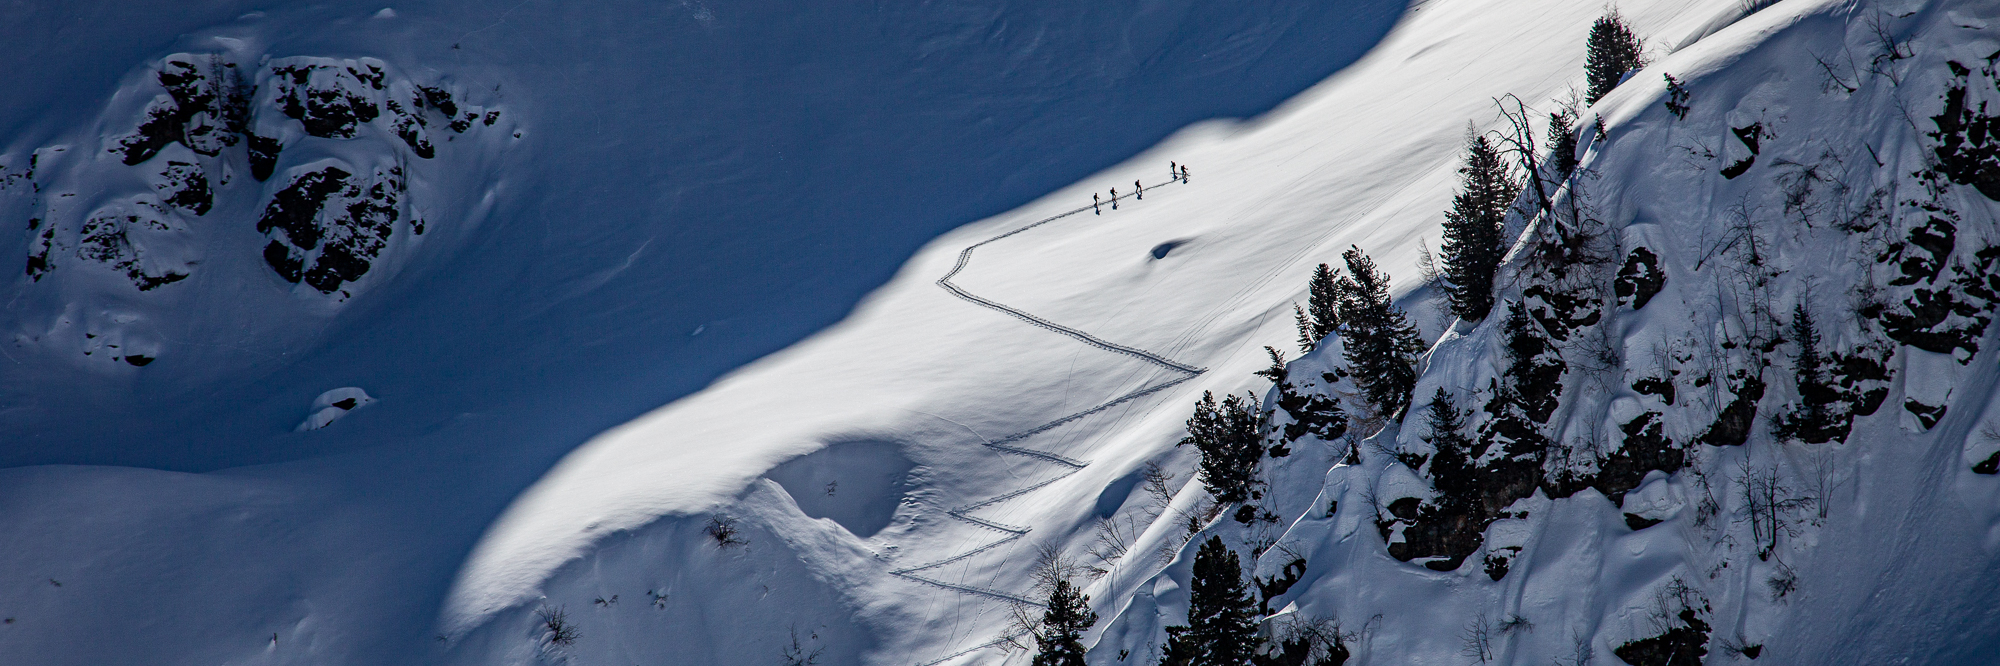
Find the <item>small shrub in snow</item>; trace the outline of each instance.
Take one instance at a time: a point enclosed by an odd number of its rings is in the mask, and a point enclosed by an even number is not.
[[[706,533],[717,542],[720,547],[726,548],[732,546],[744,545],[748,543],[741,538],[736,519],[728,516],[717,515],[711,517],[705,529]]]
[[[1677,79],[1670,74],[1663,74],[1668,90],[1668,96],[1665,102],[1666,109],[1678,119],[1685,119],[1687,112],[1691,109],[1688,105],[1690,94],[1683,82]]]
[[[559,647],[567,647],[576,643],[580,638],[580,630],[568,619],[566,608],[559,606],[542,606],[536,613],[541,628],[545,630],[544,640],[551,645]]]
[[[1798,588],[1799,581],[1795,569],[1779,561],[1777,569],[1765,582],[1772,595],[1774,601],[1782,600]]]
[[[1346,643],[1359,639],[1358,635],[1342,631],[1337,619],[1321,617],[1302,618],[1289,613],[1273,627],[1272,633],[1278,648],[1274,656],[1257,660],[1259,666],[1343,666],[1352,655]]]
[[[785,666],[817,666],[824,650],[823,646],[814,645],[809,647],[800,640],[795,627],[790,628],[789,643],[781,649],[781,663]],[[814,632],[809,634],[808,641],[817,641],[818,635]]]

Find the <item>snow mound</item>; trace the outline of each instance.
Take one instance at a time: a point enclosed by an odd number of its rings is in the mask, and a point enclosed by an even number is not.
[[[317,430],[327,427],[353,410],[375,402],[376,399],[368,395],[363,389],[356,387],[343,387],[330,390],[321,394],[312,402],[308,417],[296,427],[294,431],[303,432]]]

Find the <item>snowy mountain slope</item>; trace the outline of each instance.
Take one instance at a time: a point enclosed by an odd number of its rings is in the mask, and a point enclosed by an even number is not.
[[[1145,504],[1137,470],[1147,461],[1165,461],[1186,480],[1187,453],[1174,451],[1188,405],[1203,390],[1262,388],[1249,372],[1269,364],[1258,347],[1294,338],[1288,310],[1311,266],[1358,242],[1399,276],[1415,277],[1416,240],[1429,233],[1451,187],[1454,152],[1468,119],[1492,119],[1491,98],[1511,91],[1531,100],[1556,98],[1580,73],[1580,39],[1598,7],[1555,7],[1529,15],[1478,2],[1437,2],[1416,10],[1368,57],[1274,115],[1246,125],[1195,128],[1122,166],[1012,213],[955,231],[932,243],[848,319],[817,337],[744,369],[703,392],[607,433],[573,454],[510,509],[469,559],[443,624],[455,656],[467,663],[533,659],[673,659],[683,649],[711,649],[744,661],[775,659],[795,629],[805,650],[867,663],[998,662],[1004,653],[980,648],[1008,630],[1007,596],[1026,595],[1038,544],[1081,556],[1098,518],[1130,518]],[[1166,185],[1112,209],[1066,217],[981,247],[953,283],[973,294],[1174,362],[1208,369],[1201,377],[1020,440],[1041,458],[996,451],[988,444],[1178,377],[1178,372],[974,306],[935,285],[969,246],[1088,203],[1088,191],[1163,181],[1168,160],[1190,164],[1190,183]],[[1148,530],[1091,594],[1112,609],[1164,563],[1156,548],[1176,530],[1165,520]],[[1624,7],[1647,34],[1686,35],[1736,6]],[[728,638],[765,646],[761,653],[719,649],[673,619],[698,615],[760,618]],[[536,610],[562,607],[584,637],[567,646],[552,644]],[[854,480],[902,499],[892,511],[872,492],[840,499]],[[737,544],[688,543],[725,525]],[[665,591],[661,606],[607,602]],[[913,569],[942,586],[895,575]]]
[[[153,43],[155,51],[97,69],[98,54],[8,72],[5,84],[23,95],[10,120],[7,165],[17,175],[38,148],[98,143],[129,131],[156,90],[152,72],[171,53],[228,53],[246,69],[269,57],[373,57],[425,84],[445,80],[518,111],[525,134],[506,155],[442,197],[473,212],[486,187],[505,187],[499,213],[466,247],[438,248],[410,274],[345,307],[324,337],[300,341],[239,335],[237,355],[196,355],[209,340],[187,332],[142,377],[136,394],[76,379],[78,397],[54,397],[33,389],[43,370],[14,373],[8,431],[35,435],[8,451],[10,463],[101,462],[200,470],[296,458],[265,443],[270,422],[291,423],[318,392],[368,377],[384,390],[453,399],[417,407],[386,399],[376,413],[404,434],[436,425],[439,414],[482,411],[507,400],[539,405],[553,394],[594,393],[571,404],[579,439],[701,386],[713,377],[836,320],[919,245],[945,229],[1019,204],[1130,154],[1191,121],[1261,112],[1359,55],[1393,21],[1398,3],[1268,7],[1254,19],[1177,2],[1145,9],[1113,4],[1080,13],[1043,5],[945,6],[885,13],[863,5],[820,5],[807,12],[753,4],[722,12],[693,3],[573,12],[556,3],[527,2],[496,10],[480,4],[430,3],[399,7],[204,6],[209,22],[157,36],[140,28],[157,9],[85,4],[37,12],[80,25],[50,32],[28,21],[7,36],[26,52],[70,55],[91,42]],[[27,310],[16,301],[12,328],[38,335],[68,301]],[[81,424],[64,410],[90,398],[129,418]],[[97,447],[102,432],[144,433],[176,445]],[[184,418],[185,403],[167,396],[190,391],[231,407]],[[251,318],[231,310],[159,324],[227,326]],[[307,453],[367,446],[373,437],[283,448]],[[9,191],[25,228],[33,192]],[[27,261],[33,241],[25,232],[5,249]],[[440,376],[486,389],[441,391]],[[186,421],[200,421],[206,442],[193,447]],[[680,305],[636,311],[630,304],[660,299]],[[282,118],[259,99],[258,119]],[[98,84],[80,94],[68,77]],[[67,120],[102,117],[103,129]],[[25,280],[9,290],[42,293]],[[8,349],[26,363],[32,349]]]
[[[1335,622],[1359,663],[1870,663],[1990,664],[1996,651],[1991,576],[2000,543],[1991,433],[1995,200],[1985,166],[1993,159],[1984,103],[1994,96],[1992,8],[1975,3],[1798,3],[1780,2],[1653,63],[1593,108],[1608,134],[1585,145],[1580,176],[1567,182],[1557,214],[1522,229],[1492,317],[1454,327],[1431,351],[1416,391],[1420,405],[1441,388],[1469,415],[1463,434],[1475,442],[1472,476],[1450,477],[1438,433],[1419,415],[1363,441],[1295,443],[1360,455],[1355,465],[1308,457],[1269,461],[1271,523],[1222,520],[1209,528],[1255,559],[1274,636],[1316,620]],[[1182,561],[1147,582],[1101,633],[1093,660],[1117,650],[1149,655],[1186,607],[1186,549]],[[1556,411],[1509,435],[1507,389],[1560,397]],[[1324,351],[1291,364],[1291,373],[1312,376],[1339,362]],[[1553,363],[1558,383],[1532,386],[1519,367]],[[1557,223],[1568,225],[1574,241],[1551,246]],[[1687,83],[1680,97],[1663,82],[1667,73]]]
[[[1401,2],[1262,3],[1224,8],[1187,3],[782,4],[624,3],[587,6],[534,1],[511,3],[14,3],[0,32],[11,67],[0,69],[4,214],[18,233],[0,235],[0,254],[20,262],[6,290],[0,383],[1,528],[9,571],[0,603],[21,631],[0,635],[3,662],[108,663],[145,651],[157,662],[272,661],[390,663],[435,659],[437,613],[468,551],[505,505],[575,444],[838,320],[922,244],[951,227],[1008,209],[1129,156],[1193,121],[1261,113],[1362,55],[1398,17]],[[390,190],[395,164],[409,168],[386,244],[368,272],[326,294],[306,277],[327,253],[307,238],[369,238],[348,214]],[[213,55],[256,86],[235,129],[233,107],[173,95],[183,67]],[[503,114],[459,132],[439,113],[423,126],[434,157],[404,135],[418,85]],[[294,432],[331,389],[356,388],[377,399],[317,431]],[[156,101],[164,116],[161,152],[128,165],[119,139],[139,133]],[[273,200],[337,181],[313,210],[258,228]],[[249,132],[284,144],[268,181],[256,179]],[[307,119],[315,103],[356,115],[355,137]],[[215,197],[200,214],[187,167],[198,164]],[[279,67],[347,62],[297,84]],[[283,85],[312,86],[300,114],[288,115]],[[25,268],[38,255],[55,267],[36,280]],[[299,181],[334,166],[352,177]]]

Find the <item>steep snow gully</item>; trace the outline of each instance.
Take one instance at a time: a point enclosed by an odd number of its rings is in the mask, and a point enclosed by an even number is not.
[[[1062,474],[970,504],[947,510],[951,517],[1004,534],[996,540],[930,563],[890,571],[892,575],[944,588],[1038,606],[1040,601],[1005,591],[958,582],[948,582],[917,575],[921,571],[943,567],[1021,538],[1030,532],[1030,527],[1010,525],[971,515],[974,511],[1018,497],[1062,480],[1090,463],[1050,452],[1024,448],[1011,445],[1113,407],[1181,384],[1208,370],[1180,363],[1155,353],[1106,341],[1083,331],[1049,321],[1022,310],[974,294],[952,283],[951,279],[967,267],[976,249],[1087,211],[1102,210],[1094,204],[1057,214],[987,239],[962,249],[952,269],[935,283],[965,301],[1015,317],[1027,323],[1069,337],[1102,350],[1132,356],[1171,371],[1181,373],[1179,377],[1144,386],[1091,407],[1061,417],[1035,427],[994,440],[987,440],[973,431],[990,449],[1036,459],[1068,468]],[[1131,205],[1143,200],[1143,192],[1188,182],[1177,178],[1172,182],[1138,189]],[[928,663],[935,664],[963,654],[962,652]],[[1116,198],[1102,208],[1115,210]],[[991,643],[966,650],[976,650],[992,645]]]

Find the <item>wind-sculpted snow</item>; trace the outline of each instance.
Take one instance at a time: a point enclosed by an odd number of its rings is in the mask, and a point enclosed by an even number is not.
[[[987,447],[1010,454],[1035,458],[1074,470],[1085,468],[1089,462],[1013,445],[1077,420],[1172,387],[1194,378],[1207,370],[1170,360],[1154,353],[1106,341],[1080,330],[1054,323],[1021,310],[975,295],[953,284],[950,280],[969,265],[974,252],[981,246],[1004,240],[1053,222],[1089,211],[1101,214],[1102,207],[1094,205],[1079,208],[1046,218],[966,247],[950,271],[936,281],[937,285],[965,301],[1015,317],[1025,322],[1072,338],[1102,350],[1133,356],[1180,374],[1167,380],[1138,388],[1099,404],[1023,431],[983,443]],[[1031,528],[990,521],[971,515],[976,511],[1026,494],[1064,479],[1064,474],[947,511],[947,515],[1003,534],[990,542],[935,561],[891,571],[893,575],[957,591],[983,595],[1031,606],[1042,606],[1041,602],[1019,593],[946,581],[924,575],[926,571],[937,569],[1001,546],[1027,535]],[[1127,192],[1135,199],[1125,204],[1131,207],[1143,200],[1143,192],[1168,185],[1156,185]],[[1176,179],[1169,184],[1186,184]],[[941,663],[947,656],[930,663]]]

